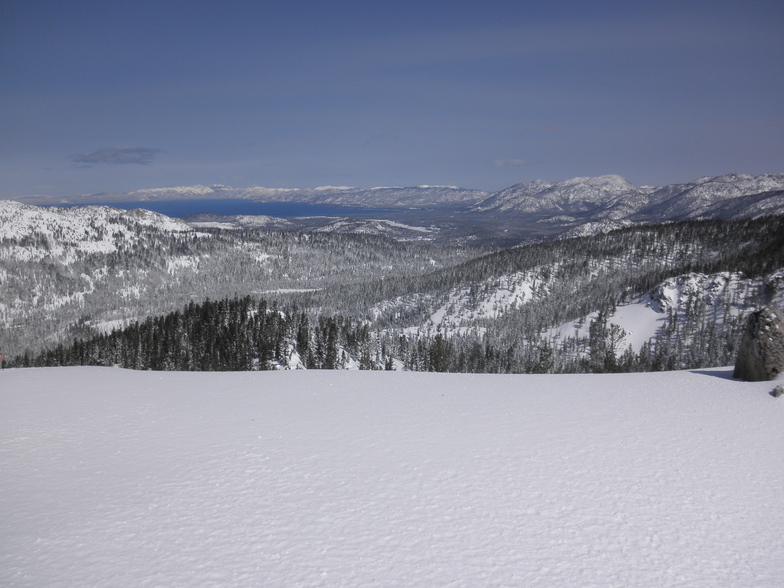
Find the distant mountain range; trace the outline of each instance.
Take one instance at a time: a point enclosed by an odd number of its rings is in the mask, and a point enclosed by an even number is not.
[[[558,182],[537,181],[517,184],[496,193],[449,186],[385,187],[369,188],[343,187],[322,187],[311,189],[234,188],[221,185],[147,189],[127,193],[95,194],[63,199],[38,196],[18,199],[29,204],[80,205],[138,202],[141,208],[147,203],[189,200],[241,200],[260,203],[292,203],[319,206],[325,205],[374,213],[377,217],[404,223],[408,227],[443,228],[439,238],[458,243],[471,239],[507,246],[527,240],[560,235],[574,236],[592,234],[634,224],[707,218],[730,220],[784,214],[784,174],[767,174],[756,176],[735,173],[714,177],[702,177],[691,182],[660,187],[636,186],[619,176],[581,177]],[[344,223],[334,227],[336,231],[387,234],[391,227],[381,227],[366,217],[350,226]],[[304,228],[314,229],[311,219]],[[236,224],[249,224],[245,219]]]
[[[502,191],[473,206],[473,211],[544,215],[589,216],[593,220],[683,220],[704,217],[732,218],[757,216],[784,212],[784,174],[767,174],[759,176],[740,174],[729,174],[724,176],[700,178],[690,183],[669,185],[661,188],[635,186],[618,175],[607,175],[594,178],[577,178],[555,183],[540,181],[518,184]]]
[[[147,189],[124,193],[106,193],[83,195],[71,198],[60,199],[43,196],[24,197],[17,200],[25,203],[38,205],[109,204],[113,202],[150,202],[200,199],[205,200],[230,199],[269,203],[274,202],[337,206],[349,208],[382,209],[401,209],[456,205],[466,207],[476,204],[492,195],[487,192],[450,186],[385,187],[366,188],[325,186],[312,189],[280,189],[259,187],[235,188],[223,185],[195,186]]]

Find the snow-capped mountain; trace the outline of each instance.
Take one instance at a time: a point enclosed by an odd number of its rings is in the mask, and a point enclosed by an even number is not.
[[[538,181],[518,184],[495,193],[452,186],[433,186],[360,188],[343,186],[326,186],[310,189],[268,188],[256,186],[237,188],[221,185],[203,185],[148,189],[120,194],[94,194],[59,200],[44,196],[19,198],[23,202],[34,204],[105,204],[134,202],[152,207],[151,203],[187,200],[238,200],[261,203],[284,203],[345,208],[345,217],[356,217],[374,210],[374,216],[410,225],[441,227],[438,239],[464,244],[471,239],[506,247],[528,240],[564,235],[571,236],[592,234],[636,223],[653,223],[704,218],[735,219],[784,214],[784,174],[753,175],[732,173],[723,176],[699,178],[691,182],[660,187],[637,186],[617,175],[575,178],[557,182]],[[354,224],[359,232],[374,232],[366,223],[344,223],[342,231]]]
[[[757,176],[742,174],[729,174],[724,176],[699,178],[693,182],[656,188],[635,186],[619,176],[609,175],[592,178],[577,178],[555,183],[539,181],[515,185],[492,196],[474,207],[476,212],[514,214],[519,216],[534,215],[541,221],[563,225],[602,221],[644,221],[648,222],[702,218],[741,218],[784,213],[784,174],[768,174]]]
[[[0,242],[5,242],[5,247],[0,248],[0,256],[14,260],[37,261],[46,257],[65,255],[70,256],[95,253],[107,254],[115,252],[120,248],[138,245],[146,232],[175,233],[193,232],[192,228],[182,221],[143,209],[127,211],[101,206],[90,206],[61,209],[52,209],[28,205],[10,201],[0,201]]]
[[[81,233],[85,230],[91,238],[97,232],[119,231],[129,233],[136,225],[168,231],[179,232],[192,230],[182,221],[140,208],[128,211],[102,206],[90,206],[59,209],[53,209],[29,205],[7,200],[0,200],[0,239],[19,238],[35,233],[50,236],[57,234],[58,239],[72,240],[85,240]]]
[[[470,206],[486,198],[490,194],[480,190],[467,189],[454,186],[435,186],[423,185],[414,187],[378,187],[370,188],[340,187],[321,187],[310,190],[289,191],[279,193],[274,201],[283,202],[300,202],[318,205],[328,205],[344,207],[376,209],[395,208],[426,208],[436,206]],[[250,188],[246,191],[249,197],[258,199],[257,194],[263,194],[265,189]]]
[[[555,183],[537,181],[530,183],[517,184],[494,195],[476,206],[475,210],[485,212],[497,212],[564,214],[603,213],[603,219],[618,209],[621,215],[645,203],[647,195],[652,189],[637,187],[618,175],[606,175],[594,178],[580,177]]]
[[[485,199],[491,194],[485,191],[449,186],[384,187],[363,188],[340,186],[327,186],[310,189],[285,189],[254,186],[246,188],[234,188],[224,185],[167,187],[139,190],[127,193],[108,193],[84,195],[67,199],[55,199],[44,196],[21,198],[22,201],[40,205],[57,204],[110,204],[114,202],[146,202],[203,199],[232,199],[259,202],[283,202],[333,206],[351,208],[382,209],[402,209],[441,206],[469,207]]]
[[[704,217],[736,218],[757,216],[761,214],[781,214],[784,210],[784,174],[766,174],[759,176],[732,173],[722,176],[701,178],[689,183],[672,185],[657,189],[650,193],[647,206],[639,210],[637,216],[644,218],[664,218],[676,220]]]

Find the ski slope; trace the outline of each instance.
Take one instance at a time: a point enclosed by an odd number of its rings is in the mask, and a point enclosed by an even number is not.
[[[685,372],[609,375],[464,375],[393,372],[321,372],[167,373],[79,367],[5,370],[0,379],[0,585],[17,587],[138,586],[422,586],[781,587],[784,581],[784,401],[768,394],[775,384],[733,382],[730,368]]]

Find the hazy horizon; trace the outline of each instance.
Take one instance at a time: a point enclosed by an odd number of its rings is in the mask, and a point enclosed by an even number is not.
[[[450,185],[493,192],[521,182],[616,174],[637,185],[660,186],[729,173],[779,173],[784,159],[784,112],[779,103],[784,87],[779,65],[784,61],[783,6],[778,2],[704,2],[643,5],[615,2],[447,2],[436,5],[409,2],[170,3],[57,3],[48,0],[0,7],[0,199],[37,195],[60,197],[165,187],[218,184],[288,188]]]

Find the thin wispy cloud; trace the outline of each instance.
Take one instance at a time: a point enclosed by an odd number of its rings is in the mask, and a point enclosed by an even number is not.
[[[161,150],[156,148],[126,147],[119,148],[103,148],[91,153],[74,155],[68,157],[71,161],[90,165],[99,164],[127,164],[150,165]]]

